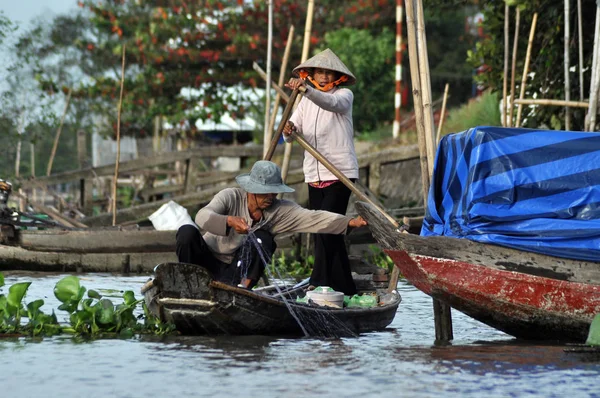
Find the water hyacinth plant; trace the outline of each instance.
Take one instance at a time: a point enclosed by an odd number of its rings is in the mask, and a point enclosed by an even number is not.
[[[98,337],[115,335],[126,338],[139,334],[166,334],[171,333],[175,330],[174,325],[161,322],[148,311],[143,300],[136,300],[134,293],[130,291],[125,291],[122,296],[123,302],[115,305],[112,301],[94,290],[87,291],[87,298],[84,298],[87,289],[81,285],[78,276],[67,276],[55,284],[54,293],[57,299],[62,303],[57,309],[69,313],[69,325],[60,325],[53,310],[51,315],[46,314],[40,309],[45,302],[40,299],[24,305],[23,301],[31,282],[16,283],[9,288],[8,295],[0,294],[0,335],[16,335],[49,336],[61,333],[68,333],[80,336]],[[143,309],[143,315],[136,316],[134,312],[141,302]],[[0,293],[4,283],[4,277],[0,273]],[[21,321],[22,317],[28,318],[28,322],[22,326]],[[143,322],[137,322],[143,318]]]

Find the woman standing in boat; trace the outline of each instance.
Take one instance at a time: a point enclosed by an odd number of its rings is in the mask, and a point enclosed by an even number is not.
[[[294,69],[293,74],[300,77],[291,79],[285,86],[294,89],[305,86],[306,91],[297,108],[283,129],[286,142],[293,140],[289,136],[292,131],[303,134],[304,138],[348,178],[354,181],[358,176],[358,163],[354,147],[352,114],[353,94],[351,90],[339,86],[355,84],[356,79],[346,66],[331,50],[327,49],[311,58]],[[352,278],[348,256],[343,236],[328,234],[314,234],[315,260],[310,281],[311,286],[329,286],[348,295],[356,294],[356,287]],[[351,191],[331,173],[328,169],[309,153],[305,151],[303,168],[309,192],[309,208],[315,210],[325,210],[344,215],[347,209]]]

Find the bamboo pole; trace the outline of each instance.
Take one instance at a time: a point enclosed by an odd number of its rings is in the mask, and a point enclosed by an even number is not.
[[[588,124],[586,130],[589,131],[594,131],[595,127],[597,109],[598,93],[600,80],[599,71],[600,43],[599,39],[600,33],[600,4],[598,4],[596,13],[593,56],[592,65],[592,77],[590,87],[590,97],[588,114],[587,119]]]
[[[415,122],[417,130],[418,143],[420,160],[422,189],[424,202],[424,207],[426,209],[430,178],[428,172],[427,153],[423,120],[421,104],[421,87],[418,60],[416,38],[416,30],[413,4],[413,0],[407,0],[405,4],[408,43],[409,61],[412,87],[414,110],[416,120]]]
[[[509,70],[508,66],[509,58],[509,17],[510,13],[508,4],[505,4],[505,10],[504,33],[504,58],[503,91],[503,99],[502,116],[501,121],[503,127],[507,127],[508,97],[508,76]]]
[[[283,86],[285,82],[285,72],[287,68],[287,64],[289,57],[292,41],[293,43],[294,26],[291,24],[282,61],[278,83],[279,87]],[[274,127],[280,103],[282,98],[281,94],[277,92],[273,107],[273,111],[270,118],[268,126],[269,137],[269,141],[271,140]],[[266,151],[263,155],[266,155]]]
[[[361,200],[367,202],[373,206],[397,228],[399,228],[399,225],[397,221],[376,203],[366,195],[349,179],[315,148],[309,143],[306,140],[303,136],[294,131],[292,131],[291,135],[302,147],[319,161]]]
[[[25,120],[24,99],[24,94],[21,100],[21,107],[17,129],[18,137],[18,141],[16,150],[15,165],[15,176],[18,177],[20,176],[20,162],[22,142],[21,138],[23,133]]]
[[[269,130],[269,124],[271,108],[271,85],[272,77],[271,79],[272,69],[272,42],[273,20],[273,0],[267,0],[268,16],[267,63],[267,75],[265,93],[265,106],[264,127],[263,150],[263,154],[266,154],[272,134]]]
[[[531,105],[540,105],[561,106],[570,107],[587,108],[589,107],[589,103],[585,101],[571,101],[548,99],[516,99],[514,104]]]
[[[565,101],[570,101],[570,77],[569,73],[570,65],[569,44],[570,40],[570,0],[564,0],[564,75],[565,97]],[[571,111],[569,107],[565,107],[565,129],[570,131],[571,127]]]
[[[277,144],[285,126],[291,114],[293,107],[293,105],[300,91],[305,91],[300,89],[294,89],[292,93],[284,111],[278,128],[276,133],[273,137],[270,144],[268,150],[263,159],[266,160],[271,160],[277,146]]]
[[[306,18],[304,34],[303,41],[303,45],[301,57],[301,63],[308,59],[310,44],[310,38],[312,30],[312,24],[314,13],[314,0],[308,0],[307,14]],[[282,178],[284,182],[287,180],[287,176],[289,169],[289,164],[291,159],[292,147],[292,143],[287,143],[286,141],[284,149],[284,155],[282,163]],[[296,105],[295,100],[292,105],[295,109]]]
[[[437,145],[441,137],[441,134],[444,122],[446,106],[449,89],[449,84],[447,83],[446,82],[445,86],[442,105],[442,109],[441,110],[439,123],[435,142],[437,147]]]
[[[304,62],[308,57],[310,42],[310,37],[312,29],[312,23],[314,12],[314,0],[308,0],[307,15],[305,25],[302,53],[301,62]]]
[[[584,81],[583,70],[584,66],[583,53],[583,42],[582,15],[582,11],[581,0],[577,0],[578,25],[578,46],[579,64],[579,68],[580,101],[584,101]]]
[[[531,51],[533,40],[535,33],[536,26],[538,14],[534,12],[534,14],[531,26],[527,49],[525,62],[522,77],[520,89],[520,94],[519,98],[520,100],[524,99],[526,82],[527,76],[529,71],[529,67]],[[516,127],[520,127],[521,116],[523,104],[518,104],[517,115],[515,125]]]
[[[515,84],[516,68],[516,64],[518,44],[519,29],[520,19],[520,10],[517,6],[515,20],[515,31],[513,45],[512,63],[511,70],[511,90],[510,88],[511,96],[511,101],[508,114],[508,127],[513,126],[513,112],[515,97]]]
[[[428,170],[430,177],[433,173],[435,154],[435,131],[433,115],[433,111],[431,107],[431,87],[427,48],[425,27],[423,6],[422,1],[417,1],[416,13],[417,21],[417,35],[419,68],[421,87],[421,105],[423,108],[423,115],[427,150]]]
[[[285,102],[289,102],[289,95],[285,93],[285,92],[280,86],[273,82],[271,82],[271,85],[274,90],[278,93]],[[253,64],[253,68],[259,75],[262,79],[266,81],[267,79],[267,75],[265,71],[255,62]]]
[[[419,52],[426,51],[426,47],[423,42],[419,42],[419,46],[417,47],[418,26],[415,26],[415,17],[414,4],[413,0],[409,0],[405,2],[409,50],[409,56],[411,71],[411,78],[413,86],[413,96],[415,112],[417,116],[417,126],[422,180],[423,188],[424,208],[426,208],[429,188],[429,184],[433,167],[429,167],[430,162],[432,165],[434,161],[428,161],[429,154],[427,142],[429,141],[432,149],[433,132],[431,124],[429,131],[426,127],[424,119],[427,117],[423,114],[423,94],[424,82],[419,77],[420,75],[426,77],[426,81],[430,81],[427,75],[429,74],[428,66],[419,61],[428,59],[424,56],[419,57]],[[436,340],[444,341],[448,341],[453,339],[451,311],[449,306],[436,299],[433,299],[433,306]],[[421,1],[417,1],[417,18],[423,14],[422,5]],[[424,23],[420,23],[421,27],[424,31]],[[425,76],[423,73],[423,68],[426,68]],[[424,38],[424,34],[420,37]]]
[[[123,96],[125,65],[126,47],[123,43],[122,56],[121,81],[120,82],[120,93],[117,114],[117,150],[115,165],[115,170],[112,189],[112,211],[113,215],[112,220],[112,225],[115,226],[116,224],[117,202],[117,184],[119,167],[120,159],[120,133],[121,113]]]
[[[30,165],[31,177],[35,177],[36,174],[35,169],[35,144],[32,142],[30,142]],[[37,201],[37,191],[35,187],[33,187],[32,190],[32,197],[34,201]]]
[[[65,104],[61,118],[59,126],[56,133],[52,149],[48,163],[46,175],[49,176],[51,173],[54,158],[56,154],[57,149],[59,140],[64,122],[67,112],[72,92],[72,88],[69,88]]]

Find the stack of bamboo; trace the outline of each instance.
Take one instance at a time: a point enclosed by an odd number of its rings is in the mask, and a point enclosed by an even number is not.
[[[583,54],[582,11],[581,0],[577,0],[578,46],[579,63],[578,67],[580,92],[578,101],[571,100],[569,44],[571,40],[570,35],[570,0],[564,0],[564,83],[565,99],[524,99],[529,70],[531,51],[534,38],[538,15],[534,14],[531,25],[523,72],[521,78],[519,99],[515,99],[516,62],[517,57],[520,20],[521,15],[518,6],[516,8],[510,79],[510,96],[508,87],[509,65],[509,32],[510,10],[509,4],[505,5],[504,42],[504,68],[502,125],[506,127],[520,127],[521,123],[523,105],[565,106],[565,122],[564,126],[567,131],[571,129],[571,107],[588,108],[585,124],[585,131],[594,131],[596,126],[597,106],[600,84],[598,53],[600,28],[600,2],[597,1],[597,7],[590,88],[589,101],[584,101],[584,65]],[[514,112],[514,104],[518,105],[516,118]]]

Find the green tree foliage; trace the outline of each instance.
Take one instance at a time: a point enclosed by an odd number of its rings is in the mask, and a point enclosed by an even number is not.
[[[325,34],[323,42],[325,46],[334,49],[336,53],[357,78],[356,85],[351,87],[354,94],[354,103],[353,116],[355,129],[360,132],[370,131],[383,121],[389,120],[394,111],[394,90],[389,88],[394,84],[395,57],[394,48],[395,39],[394,34],[385,27],[377,36],[366,30],[360,30],[348,28],[344,28]]]
[[[510,22],[510,51],[512,55],[512,44],[514,36],[515,16],[515,5],[521,9],[517,63],[516,70],[517,96],[520,90],[519,86],[523,71],[530,28],[534,13],[539,13],[536,30],[532,45],[531,56],[525,98],[532,98],[565,99],[564,76],[564,0],[515,0],[510,2],[511,7]],[[504,1],[480,0],[484,13],[486,38],[470,55],[469,61],[474,67],[483,65],[487,67],[486,72],[477,77],[479,82],[495,90],[502,92],[503,81],[504,39]],[[582,10],[584,70],[584,96],[589,98],[593,42],[596,5],[596,1],[582,1]],[[525,126],[532,127],[564,128],[564,118],[565,108],[542,106],[532,110],[525,108]],[[569,43],[571,66],[570,78],[571,88],[570,95],[572,99],[579,99],[579,78],[577,24],[577,9],[573,4],[570,8],[571,43]],[[580,108],[572,108],[572,129],[582,129],[586,110]]]

